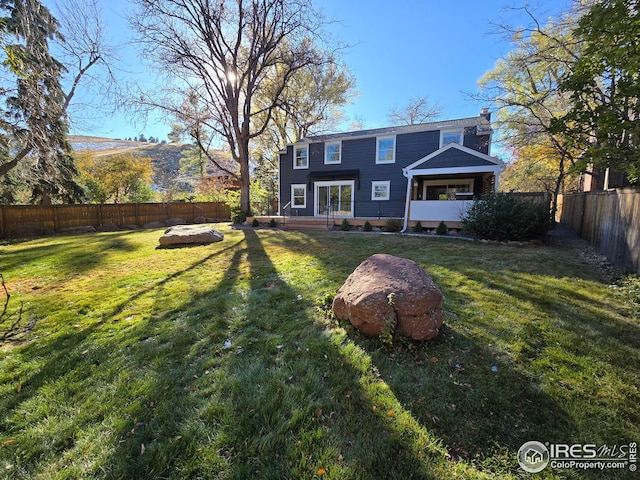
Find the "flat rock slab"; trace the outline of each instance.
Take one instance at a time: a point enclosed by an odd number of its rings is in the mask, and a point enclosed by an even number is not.
[[[201,225],[179,225],[168,228],[160,238],[159,241],[161,247],[165,247],[191,245],[200,245],[218,242],[224,240],[224,235],[211,226],[199,224]]]

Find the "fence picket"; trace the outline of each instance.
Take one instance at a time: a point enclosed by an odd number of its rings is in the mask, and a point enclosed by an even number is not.
[[[25,227],[31,227],[50,230],[56,232],[64,228],[70,228],[90,226],[96,228],[111,222],[121,227],[132,225],[142,226],[153,221],[161,221],[168,220],[172,216],[179,217],[188,222],[193,222],[195,218],[200,216],[212,218],[218,221],[225,221],[230,219],[230,211],[228,205],[222,202],[198,202],[197,206],[188,203],[160,204],[93,204],[44,206],[36,205],[22,205],[0,206],[0,236],[10,235]]]
[[[610,261],[619,267],[640,273],[640,189],[634,188],[620,189],[579,193],[562,195],[559,202],[559,207],[556,219],[568,226],[602,253],[608,257]]]

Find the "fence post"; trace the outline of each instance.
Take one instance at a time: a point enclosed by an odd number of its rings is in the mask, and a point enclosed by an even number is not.
[[[4,210],[2,206],[0,204],[0,236],[4,236]]]

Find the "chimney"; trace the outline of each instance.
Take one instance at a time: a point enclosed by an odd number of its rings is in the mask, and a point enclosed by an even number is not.
[[[481,109],[480,116],[484,118],[489,122],[490,122],[491,118],[491,114],[488,108],[487,109],[486,107]]]

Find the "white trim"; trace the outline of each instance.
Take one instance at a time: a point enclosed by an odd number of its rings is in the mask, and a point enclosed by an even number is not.
[[[306,184],[291,184],[291,208],[306,208],[307,200],[307,188]],[[296,205],[295,203],[295,199],[294,190],[297,188],[302,188],[302,189],[304,193],[303,199],[304,197],[304,201],[303,205]]]
[[[411,198],[411,192],[413,180],[413,174],[412,172],[407,175],[406,173],[407,179],[407,188],[405,204],[404,221],[403,230],[402,228],[402,233],[406,232],[408,226],[409,216],[410,210],[409,210]],[[404,171],[403,169],[403,173],[405,173]]]
[[[340,164],[341,162],[342,146],[342,141],[330,141],[332,142],[327,142],[325,143],[324,154],[324,164],[328,165],[331,164]],[[327,150],[329,146],[334,146],[337,145],[338,147],[338,160],[336,161],[328,161],[328,155]]]
[[[344,180],[340,181],[318,181],[314,182],[314,216],[324,216],[325,214],[320,215],[318,210],[319,194],[319,187],[326,186],[333,186],[335,185],[340,186],[347,185],[351,186],[351,194],[350,209],[351,215],[344,216],[338,215],[335,216],[341,217],[345,217],[352,218],[354,215],[355,184],[355,180]]]
[[[395,163],[396,157],[396,135],[386,135],[382,136],[376,137],[376,151],[375,164],[390,164]],[[393,145],[392,160],[380,160],[379,158],[380,152],[379,147],[380,141],[391,140],[393,141]]]
[[[488,166],[462,167],[441,168],[435,169],[417,169],[411,170],[411,174],[415,176],[425,176],[450,175],[484,173],[492,173],[496,176],[500,174],[503,168],[497,165],[496,166],[492,166],[486,165]]]
[[[390,198],[390,181],[372,181],[371,198],[372,201],[388,201]],[[377,186],[382,186],[386,187],[386,198],[377,198],[375,195]]]
[[[456,144],[463,145],[464,139],[464,127],[457,127],[455,128],[442,128],[440,131],[439,148],[446,146],[443,142],[443,138],[445,134],[453,134],[458,133],[459,142]],[[451,143],[455,143],[457,142],[451,142],[446,144],[447,146]]]
[[[308,169],[309,167],[309,144],[301,144],[295,145],[294,143],[293,148],[293,168],[294,170],[299,169]],[[297,150],[306,150],[306,165],[304,166],[297,166]]]

